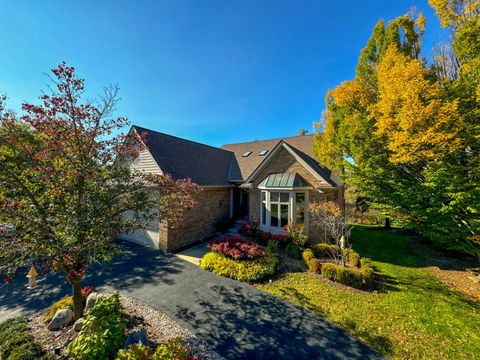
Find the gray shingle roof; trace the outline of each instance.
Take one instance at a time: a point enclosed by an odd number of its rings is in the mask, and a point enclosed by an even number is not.
[[[176,179],[189,178],[194,182],[200,185],[230,185],[228,174],[233,158],[233,153],[229,151],[169,135],[134,125],[133,127],[139,134],[146,133],[146,145],[155,160],[163,172],[169,174]]]
[[[331,180],[331,171],[321,167],[314,158],[312,150],[314,135],[298,136],[225,145],[219,148],[187,140],[134,125],[133,129],[140,134],[146,133],[146,145],[155,160],[163,172],[170,174],[174,179],[187,178],[200,185],[220,186],[229,185],[233,182],[242,182],[247,179],[278,144],[283,141],[297,154],[326,180],[335,186],[335,182]],[[242,155],[251,151],[250,155],[245,157]],[[266,154],[260,156],[259,154],[266,150]]]

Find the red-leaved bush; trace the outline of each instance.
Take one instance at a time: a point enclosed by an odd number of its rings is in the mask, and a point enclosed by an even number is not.
[[[215,240],[210,241],[208,245],[212,250],[232,258],[236,260],[245,259],[254,259],[254,258],[266,256],[266,248],[262,246],[251,241],[242,239],[239,235],[231,237],[217,238],[213,239]]]

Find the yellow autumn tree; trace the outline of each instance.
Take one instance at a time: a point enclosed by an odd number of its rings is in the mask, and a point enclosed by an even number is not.
[[[458,136],[460,119],[457,111],[458,101],[445,99],[442,95],[442,89],[440,83],[429,80],[427,71],[420,60],[405,56],[393,44],[388,49],[379,64],[377,70],[379,100],[369,108],[370,115],[376,120],[376,135],[386,137],[388,150],[390,151],[390,161],[394,163],[405,164],[429,161],[437,159],[450,152],[457,151],[461,144]]]

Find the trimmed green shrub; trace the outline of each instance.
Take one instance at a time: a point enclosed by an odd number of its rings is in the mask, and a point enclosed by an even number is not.
[[[29,342],[21,345],[12,350],[7,360],[27,360],[50,359],[51,357],[47,355],[40,344],[36,342]]]
[[[47,359],[48,356],[40,344],[34,341],[34,337],[30,332],[26,319],[23,317],[16,317],[8,320],[0,324],[0,359],[13,360]]]
[[[93,308],[87,316],[82,329],[77,338],[68,346],[67,351],[70,356],[74,359],[84,360],[105,359],[114,357],[123,345],[125,340],[125,332],[127,319],[125,315],[120,312],[121,306],[119,294],[115,293],[107,297],[100,297]]]
[[[21,346],[28,343],[34,342],[34,336],[28,332],[14,332],[16,333],[11,333],[7,340],[3,342],[0,346],[0,359],[7,359],[12,351]]]
[[[315,256],[313,252],[310,248],[308,248],[304,250],[302,254],[302,257],[305,263],[307,264],[308,261],[315,258]]]
[[[318,243],[311,246],[311,248],[316,258],[331,258],[333,254],[338,254],[340,250],[339,247],[334,244]]]
[[[0,324],[0,333],[6,332],[13,326],[14,326],[18,324],[24,324],[26,328],[26,324],[27,322],[26,319],[24,317],[15,317],[17,318],[12,318],[5,321]],[[1,345],[1,341],[0,343]]]
[[[321,269],[321,262],[317,259],[316,259],[314,254],[312,250],[311,249],[307,249],[303,251],[302,256],[303,259],[306,265],[308,266],[309,270],[318,273],[320,273]]]
[[[199,265],[202,269],[211,271],[220,276],[224,276],[242,281],[253,282],[263,280],[268,277],[273,276],[276,270],[278,263],[277,257],[273,254],[269,254],[265,257],[251,260],[235,260],[225,256],[216,252],[209,252],[203,256]]]
[[[346,285],[356,287],[360,287],[369,284],[373,279],[373,270],[367,269],[346,267],[338,265],[331,263],[323,263],[321,269],[321,275],[333,281]]]
[[[352,249],[348,248],[347,249],[343,249],[343,255],[346,259],[346,261],[350,266],[358,268],[361,264],[360,263],[361,258],[359,254]]]

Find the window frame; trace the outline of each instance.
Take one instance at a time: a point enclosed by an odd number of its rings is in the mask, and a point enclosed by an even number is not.
[[[309,199],[309,190],[303,189],[293,190],[271,189],[273,190],[261,189],[260,192],[260,229],[273,233],[282,233],[285,231],[281,226],[281,205],[288,205],[288,216],[287,223],[296,225],[296,210],[297,206],[296,201],[296,193],[303,193],[305,198],[304,203],[304,221],[303,225],[305,234],[308,234],[308,210],[307,206]],[[278,226],[271,226],[271,207],[272,203],[277,204],[278,208],[277,210]],[[289,193],[288,201],[281,201],[281,197],[280,193]],[[271,201],[271,193],[279,193],[278,197],[278,201]]]

